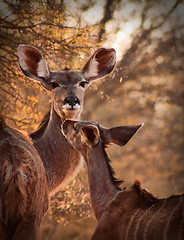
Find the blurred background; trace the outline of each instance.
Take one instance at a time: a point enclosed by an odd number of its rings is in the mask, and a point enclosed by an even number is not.
[[[40,49],[48,61],[51,70],[59,70],[67,67],[78,70],[83,66],[91,54],[100,47],[115,48],[117,53],[117,64],[115,70],[106,78],[93,82],[86,94],[82,119],[96,121],[107,127],[139,124],[144,122],[144,126],[124,148],[111,145],[108,150],[117,177],[125,181],[122,186],[131,186],[136,178],[142,182],[142,187],[161,198],[184,192],[184,13],[184,2],[177,0],[148,0],[74,0],[28,0],[22,1],[0,0],[0,112],[5,115],[9,124],[19,130],[29,132],[36,130],[50,103],[50,93],[34,82],[25,77],[20,70],[17,59],[17,47],[21,44],[30,44]],[[69,186],[52,198],[50,210],[44,219],[40,232],[39,240],[84,240],[89,239],[95,229],[96,221],[91,210],[86,169],[86,165],[84,168]]]

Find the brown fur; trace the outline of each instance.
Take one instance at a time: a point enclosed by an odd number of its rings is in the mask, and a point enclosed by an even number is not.
[[[0,203],[1,201],[0,209],[0,219],[2,220],[0,229],[2,229],[3,235],[2,240],[6,239],[11,240],[36,239],[37,231],[42,219],[48,208],[48,193],[45,172],[41,159],[30,141],[18,131],[7,126],[1,117],[0,124]],[[31,228],[28,230],[26,232],[26,228]],[[27,224],[30,225],[26,227]]]
[[[140,180],[135,180],[133,186],[132,184],[132,189],[134,190],[147,201],[151,203],[155,203],[157,200],[157,198],[152,195],[154,194],[152,194],[145,190],[146,189],[141,188],[141,184]]]
[[[52,91],[52,102],[49,114],[44,119],[40,127],[35,133],[31,134],[33,144],[17,131],[7,127],[2,120],[0,128],[0,166],[2,170],[0,174],[0,221],[3,234],[2,239],[11,240],[35,239],[39,225],[48,207],[48,193],[52,193],[65,184],[76,175],[81,166],[82,160],[81,156],[67,141],[61,132],[61,125],[65,119],[79,119],[82,111],[85,91],[90,81],[103,77],[112,71],[115,65],[115,49],[99,49],[93,56],[97,53],[101,55],[96,59],[92,58],[87,63],[86,68],[79,71],[70,70],[66,69],[58,72],[50,72],[47,62],[39,50],[31,46],[25,45],[21,45],[18,49],[18,54],[20,67],[25,75],[39,82],[48,90]]]
[[[114,68],[116,60],[116,54],[114,49],[108,49],[102,48],[96,51],[81,70],[82,71],[77,71],[66,68],[60,71],[50,71],[46,60],[41,52],[34,47],[27,45],[21,45],[18,49],[19,64],[24,74],[42,84],[46,89],[51,91],[52,95],[52,101],[49,113],[46,115],[37,131],[29,135],[31,136],[34,145],[40,156],[44,165],[47,176],[49,193],[53,193],[61,188],[73,178],[82,166],[83,160],[80,153],[75,150],[66,140],[61,131],[61,126],[66,119],[75,120],[79,119],[82,111],[85,92],[91,81],[96,80],[110,73]]]
[[[50,110],[43,118],[38,128],[35,132],[31,133],[30,136],[33,140],[39,139],[43,134],[48,124],[50,116]]]
[[[132,128],[123,127],[108,129],[101,128],[100,124],[80,122],[74,125],[76,126],[72,129],[71,126],[74,123],[65,123],[63,130],[68,140],[76,149],[82,153],[85,158],[87,163],[89,186],[93,211],[98,222],[96,229],[92,237],[92,240],[176,240],[184,240],[184,195],[173,196],[163,199],[158,199],[141,187],[140,181],[136,180],[132,186],[126,190],[122,190],[116,186],[116,182],[113,178],[113,174],[107,154],[105,151],[103,139],[105,139],[105,144],[115,143],[121,146],[125,144],[141,126]],[[86,134],[89,130],[91,134]],[[98,144],[93,145],[93,141]],[[86,133],[85,138],[82,134]],[[91,133],[93,129],[94,134]],[[83,130],[85,127],[85,132]]]

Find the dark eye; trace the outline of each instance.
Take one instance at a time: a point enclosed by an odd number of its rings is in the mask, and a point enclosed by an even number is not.
[[[84,88],[86,84],[90,84],[86,81],[82,81],[78,84],[80,84],[80,86]]]
[[[52,85],[53,89],[59,86],[59,84],[55,82],[51,82],[50,84]]]

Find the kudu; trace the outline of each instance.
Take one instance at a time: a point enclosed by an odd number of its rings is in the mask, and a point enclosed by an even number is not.
[[[55,192],[75,176],[83,163],[83,159],[80,153],[73,148],[67,141],[61,132],[61,126],[64,120],[68,119],[71,120],[79,120],[82,111],[84,95],[87,88],[91,81],[101,78],[110,73],[114,68],[116,60],[114,49],[109,49],[101,48],[94,53],[86,63],[82,70],[80,71],[69,70],[68,68],[58,72],[51,72],[45,59],[39,50],[31,46],[21,45],[18,49],[19,64],[24,74],[40,83],[48,90],[52,91],[52,101],[50,110],[43,120],[38,130],[30,135],[34,145],[38,152],[43,162],[46,171],[49,190],[50,193]]]
[[[82,153],[87,163],[89,184],[91,198],[93,211],[98,223],[97,227],[93,235],[92,240],[176,240],[184,240],[184,195],[172,196],[168,198],[160,199],[156,198],[150,193],[140,187],[140,183],[136,180],[130,189],[122,190],[119,186],[120,182],[115,179],[105,147],[110,143],[114,143],[121,146],[126,144],[128,141],[141,126],[129,127],[118,127],[110,129],[106,129],[98,124],[90,122],[84,122],[76,123],[71,121],[67,121],[63,126],[63,131],[67,139],[78,151]]]
[[[18,131],[7,126],[2,118],[0,118],[0,240],[35,240],[42,219],[47,211],[49,203],[48,190],[45,171],[44,167],[39,155],[30,140]]]

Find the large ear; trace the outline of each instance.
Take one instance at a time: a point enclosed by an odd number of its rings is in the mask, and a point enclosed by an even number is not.
[[[92,125],[87,125],[89,126],[84,126],[80,128],[81,140],[81,142],[91,148],[93,148],[97,146],[99,142],[100,138],[100,134],[99,130],[96,126]]]
[[[27,76],[42,83],[44,87],[45,87],[50,90],[52,89],[52,87],[48,82],[49,77],[50,75],[50,71],[47,63],[41,52],[36,48],[28,45],[20,45],[17,52],[18,54],[20,67],[23,73]]]
[[[106,129],[100,126],[100,134],[102,139],[106,144],[113,143],[117,145],[122,146],[128,143],[128,142],[132,137],[138,130],[143,124],[136,126],[125,126],[115,127],[110,129]]]
[[[84,78],[89,81],[98,79],[99,78],[103,77],[108,74],[112,71],[115,65],[116,61],[116,54],[115,49],[111,48],[111,49],[100,48],[92,55],[85,65],[82,71],[84,75]]]

